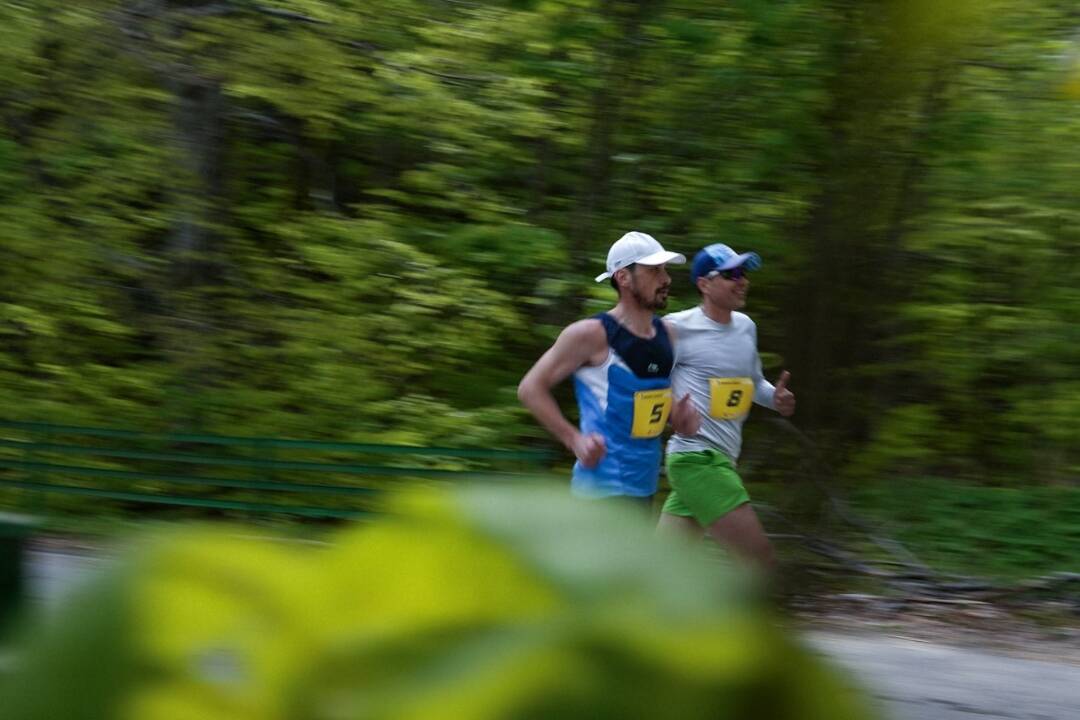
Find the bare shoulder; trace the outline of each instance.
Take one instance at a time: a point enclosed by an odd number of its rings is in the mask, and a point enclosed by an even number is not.
[[[586,318],[570,324],[561,332],[556,342],[556,346],[561,346],[567,349],[571,349],[578,355],[582,357],[592,357],[607,350],[607,337],[606,332],[601,321],[595,318]]]
[[[595,318],[586,318],[574,322],[567,326],[560,334],[560,338],[565,337],[577,340],[586,340],[591,338],[606,341],[606,334],[603,325],[599,319]]]
[[[583,366],[588,365],[598,365],[604,362],[609,351],[607,345],[606,334],[600,321],[595,319],[587,319],[572,323],[561,331],[554,343],[536,362],[523,378],[519,387],[531,392],[530,388],[550,388]]]
[[[610,349],[608,345],[607,333],[602,322],[595,317],[579,320],[566,327],[560,335],[555,346],[561,348],[561,354],[566,357],[573,357],[579,367],[585,365],[594,366],[603,364],[608,357]]]

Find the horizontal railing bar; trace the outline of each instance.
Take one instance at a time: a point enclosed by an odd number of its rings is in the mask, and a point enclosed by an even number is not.
[[[190,483],[194,479],[207,486],[236,482],[265,482],[270,489],[310,488],[314,491],[331,491],[335,489],[352,487],[357,491],[380,491],[380,488],[363,488],[355,486],[345,486],[269,481],[251,481],[176,475],[164,473],[149,473],[108,468],[99,468],[7,459],[0,457],[0,468],[48,472],[63,472],[101,477],[118,477],[156,481]],[[441,477],[456,481],[532,481],[548,477],[537,473],[516,473],[485,471],[446,471],[426,470],[418,472],[409,469],[377,467],[374,469],[401,471],[390,473],[375,472],[367,474],[361,473],[342,473],[368,477],[391,476],[418,476]]]
[[[368,487],[306,483],[296,483],[285,481],[250,480],[177,475],[105,468],[96,468],[29,461],[7,460],[0,458],[0,468],[31,470],[96,477],[104,477],[124,479],[233,488],[248,489],[337,494],[367,494],[379,492],[379,489]]]
[[[159,461],[203,465],[213,467],[233,467],[337,473],[356,475],[441,477],[475,473],[475,471],[417,467],[408,467],[362,464],[345,464],[246,458],[228,458],[200,455],[127,450],[115,448],[101,448],[53,443],[41,443],[5,440],[0,440],[0,446],[25,451],[49,452],[124,459]]]
[[[178,433],[145,433],[137,431],[44,423],[0,420],[0,428],[5,428],[40,433],[49,433],[150,441],[218,445],[335,451],[382,454],[437,456],[515,460],[525,460],[539,462],[551,460],[551,453],[543,450],[525,450],[458,448],[300,440],[277,438],[232,436]]]
[[[223,509],[244,510],[302,515],[312,517],[353,518],[371,514],[360,510],[347,510],[301,506],[294,507],[283,505],[162,495],[70,486],[17,481],[0,480],[1,485],[36,491],[100,497],[137,502]]]

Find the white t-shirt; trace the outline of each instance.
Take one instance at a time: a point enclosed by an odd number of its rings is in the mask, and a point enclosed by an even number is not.
[[[664,318],[676,329],[675,363],[671,376],[673,396],[676,401],[688,393],[703,419],[698,434],[689,437],[676,433],[668,441],[667,452],[699,451],[712,449],[723,451],[736,463],[741,450],[742,426],[753,402],[773,409],[774,386],[764,379],[756,344],[756,326],[749,316],[733,311],[731,322],[726,324],[715,322],[699,307],[668,315]]]

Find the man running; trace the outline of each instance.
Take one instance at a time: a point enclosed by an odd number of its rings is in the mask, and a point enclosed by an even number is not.
[[[606,270],[595,281],[609,280],[619,297],[614,309],[568,325],[518,384],[518,397],[540,422],[576,456],[571,485],[573,494],[590,498],[623,497],[649,506],[657,487],[661,456],[660,436],[670,418],[673,427],[693,436],[700,419],[686,396],[673,404],[669,378],[673,362],[673,336],[654,312],[666,307],[671,280],[665,267],[667,263],[686,263],[683,255],[665,250],[652,236],[639,232],[628,232],[609,248]],[[561,412],[551,389],[572,374],[580,413],[580,428],[574,427]]]
[[[774,562],[771,545],[749,501],[749,497],[735,468],[741,450],[742,428],[752,402],[774,409],[785,417],[794,414],[795,396],[787,387],[789,372],[783,372],[775,387],[764,378],[757,348],[755,323],[746,314],[736,311],[745,306],[749,285],[748,272],[759,268],[762,262],[756,253],[737,253],[725,244],[712,244],[697,253],[692,264],[691,279],[702,297],[700,306],[667,316],[665,320],[678,331],[679,340],[676,364],[672,374],[673,391],[680,395],[688,393],[702,417],[697,433],[676,432],[668,441],[666,466],[672,490],[662,510],[658,528],[665,533],[707,534],[738,556],[770,569]]]

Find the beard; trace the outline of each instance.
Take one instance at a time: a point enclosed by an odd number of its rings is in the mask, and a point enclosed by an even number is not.
[[[661,310],[667,308],[667,287],[658,289],[651,298],[647,297],[635,286],[631,288],[632,295],[640,306],[646,309],[653,311]]]

